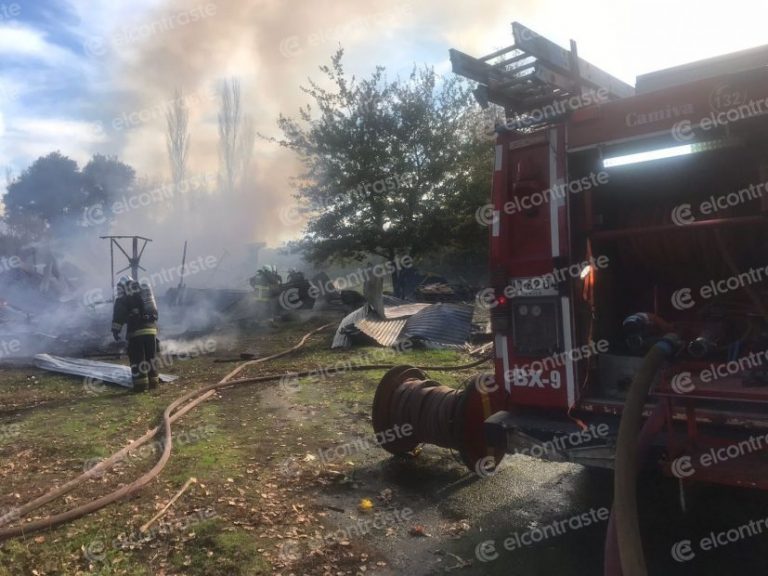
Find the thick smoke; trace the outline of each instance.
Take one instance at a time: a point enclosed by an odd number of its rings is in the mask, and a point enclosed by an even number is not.
[[[446,72],[447,49],[452,46],[483,51],[489,48],[480,31],[510,26],[497,3],[483,0],[468,7],[453,2],[450,11],[439,1],[403,0],[390,3],[350,0],[323,0],[307,4],[278,0],[229,0],[198,3],[209,16],[153,34],[146,30],[197,6],[181,0],[163,4],[161,9],[145,16],[145,36],[114,55],[118,62],[111,78],[120,97],[111,102],[108,117],[122,126],[138,113],[152,119],[121,132],[120,156],[144,173],[166,178],[168,173],[163,116],[155,112],[170,100],[175,89],[182,88],[191,107],[191,142],[189,170],[192,174],[215,174],[219,168],[216,89],[224,79],[234,77],[241,81],[244,112],[254,117],[255,127],[262,134],[277,135],[276,118],[281,112],[295,117],[308,98],[298,87],[307,84],[307,79],[321,77],[317,67],[326,64],[339,45],[345,47],[348,68],[359,75],[369,74],[377,64],[398,63],[390,74],[407,74],[414,62],[430,61]],[[232,198],[218,194],[182,217],[188,207],[174,201],[165,218],[145,234],[160,238],[153,252],[169,250],[177,256],[184,238],[194,242],[195,248],[218,255],[248,242],[262,242],[274,247],[300,234],[302,222],[284,216],[294,203],[291,179],[302,172],[295,155],[257,138],[251,169],[242,190]],[[439,54],[420,53],[416,33],[446,45]],[[138,213],[118,225],[141,227],[144,217]],[[401,48],[406,39],[414,52]]]
[[[275,257],[275,250],[258,250],[257,243],[274,248],[301,233],[302,223],[291,209],[295,204],[291,180],[302,172],[294,154],[257,138],[252,161],[242,186],[230,195],[218,187],[218,88],[225,79],[236,78],[241,82],[243,113],[252,117],[257,132],[279,137],[275,121],[281,112],[295,117],[308,98],[298,87],[322,76],[319,69],[341,45],[346,49],[346,67],[359,76],[369,74],[377,64],[389,65],[389,75],[407,75],[414,63],[429,62],[447,74],[447,48],[457,47],[472,53],[499,47],[488,45],[487,30],[508,29],[510,19],[499,3],[485,0],[464,4],[409,0],[391,3],[332,0],[302,3],[273,0],[200,0],[198,4],[180,0],[160,3],[154,11],[133,14],[131,19],[104,33],[98,44],[85,46],[100,64],[104,97],[89,103],[101,144],[93,153],[114,154],[135,168],[142,179],[133,192],[113,199],[114,206],[89,207],[84,214],[72,216],[67,235],[37,249],[40,255],[50,253],[61,267],[61,276],[73,281],[50,299],[66,307],[39,314],[33,327],[36,332],[76,334],[78,330],[92,329],[108,337],[109,304],[112,294],[109,276],[109,243],[97,237],[106,234],[140,235],[152,238],[141,261],[159,299],[165,327],[173,334],[204,329],[220,317],[215,309],[200,305],[195,316],[169,324],[164,296],[178,284],[183,245],[188,241],[186,284],[192,288],[227,288],[249,290],[248,279],[263,264],[302,267],[296,258]],[[176,89],[181,89],[189,107],[191,143],[185,184],[180,191],[169,186],[170,173],[165,138],[165,115]],[[13,294],[13,303],[23,309],[42,309],[23,291]],[[443,46],[439,53],[422,52],[422,39]],[[116,270],[127,264],[116,250]],[[110,211],[117,212],[113,221],[104,215]]]

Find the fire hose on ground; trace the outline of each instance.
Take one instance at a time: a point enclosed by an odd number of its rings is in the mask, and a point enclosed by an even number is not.
[[[0,541],[55,527],[90,514],[137,492],[147,485],[160,474],[170,458],[172,449],[172,424],[201,403],[211,397],[220,388],[277,381],[284,378],[285,374],[269,375],[233,380],[236,375],[249,366],[283,357],[300,349],[311,336],[328,328],[332,324],[327,324],[305,334],[297,344],[282,352],[242,363],[217,383],[207,385],[182,395],[166,407],[162,416],[162,423],[141,437],[102,461],[79,476],[20,506],[0,517],[0,527],[27,516],[31,512],[70,492],[86,481],[94,477],[123,459],[131,452],[160,435],[164,438],[162,454],[152,469],[134,481],[106,495],[61,513],[48,516],[20,525],[0,528]],[[372,364],[328,369],[327,373],[351,371],[383,370],[396,368],[389,364]],[[474,368],[488,361],[487,357],[466,365],[422,367],[421,370],[438,371],[455,371]],[[292,377],[300,378],[316,375],[315,370],[290,373]]]

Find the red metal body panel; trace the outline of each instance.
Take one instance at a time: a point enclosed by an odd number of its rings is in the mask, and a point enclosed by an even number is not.
[[[569,258],[567,202],[562,198],[539,203],[546,193],[566,180],[565,131],[563,125],[531,137],[512,136],[506,132],[499,135],[496,148],[496,163],[493,184],[493,203],[497,216],[491,228],[491,252],[493,287],[498,295],[518,279],[543,276],[552,273],[558,266],[557,262]],[[573,363],[567,359],[556,366],[536,364],[546,356],[533,356],[518,351],[510,331],[496,333],[496,381],[504,383],[509,406],[530,406],[568,409],[577,399]],[[570,285],[565,285],[562,292],[550,297],[558,306],[557,313],[563,334],[561,352],[569,350],[572,345],[570,298]]]
[[[768,67],[743,73],[702,80],[694,83],[593,106],[575,111],[568,122],[568,146],[570,150],[593,146],[601,146],[663,133],[671,135],[674,127],[678,125],[677,137],[681,140],[694,139],[689,130],[703,125],[704,129],[711,129],[768,114]],[[741,106],[746,106],[738,116],[733,110],[738,112]]]

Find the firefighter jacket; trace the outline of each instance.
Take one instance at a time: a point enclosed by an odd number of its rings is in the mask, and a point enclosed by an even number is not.
[[[268,302],[272,299],[271,294],[272,290],[269,286],[255,283],[250,283],[255,292],[255,300],[262,302]]]
[[[137,336],[148,335],[157,335],[157,330],[156,315],[144,314],[141,296],[138,291],[133,291],[132,293],[119,295],[115,300],[113,310],[112,331],[120,331],[125,324],[127,324],[127,339]]]

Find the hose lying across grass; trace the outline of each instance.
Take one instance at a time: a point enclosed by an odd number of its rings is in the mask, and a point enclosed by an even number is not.
[[[235,376],[248,366],[276,359],[292,353],[302,348],[310,337],[332,325],[326,324],[305,334],[296,345],[284,351],[272,355],[242,363],[216,383],[204,386],[181,396],[164,409],[162,423],[125,447],[110,456],[79,476],[20,506],[0,517],[0,527],[27,516],[31,512],[66,494],[125,458],[130,453],[161,434],[164,438],[162,455],[152,469],[134,481],[106,495],[64,512],[15,526],[0,528],[0,541],[55,527],[94,512],[133,494],[140,490],[159,475],[169,460],[172,449],[172,424],[191,410],[215,394],[217,388],[271,382],[284,378],[285,374],[270,375],[232,380]],[[326,369],[327,374],[350,371],[387,370],[395,366],[387,364],[372,364]],[[472,369],[488,361],[487,357],[469,364],[456,366],[419,367],[423,370],[443,371]],[[315,370],[291,373],[292,378],[312,376],[316,374]]]

